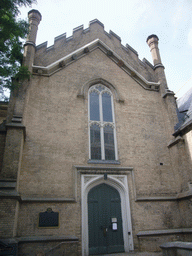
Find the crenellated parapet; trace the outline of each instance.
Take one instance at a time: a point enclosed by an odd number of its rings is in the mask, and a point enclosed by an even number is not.
[[[115,63],[134,80],[144,88],[144,89],[158,91],[159,89],[159,83],[155,82],[150,82],[147,80],[138,72],[130,65],[126,62],[110,48],[100,40],[98,39],[97,39],[93,41],[74,51],[60,59],[45,67],[43,66],[39,66],[33,65],[33,75],[44,76],[50,77],[51,76],[62,69],[68,66],[79,59],[85,56],[91,52],[97,49],[99,49],[109,58]]]
[[[157,80],[153,69],[153,65],[146,60],[142,61],[139,59],[137,51],[132,48],[129,44],[123,45],[121,43],[121,38],[115,33],[111,29],[108,34],[108,32],[104,30],[104,25],[99,20],[95,19],[89,22],[89,27],[84,29],[83,25],[77,27],[73,29],[72,36],[66,38],[66,33],[60,35],[55,37],[53,46],[47,47],[47,41],[37,46],[35,55],[34,66],[41,66],[46,67],[75,51],[75,50],[84,46],[84,45],[88,44],[97,39],[98,39],[108,46],[111,50],[116,52],[120,57],[124,61],[134,68],[133,69],[140,73],[146,80],[153,82],[157,82]]]

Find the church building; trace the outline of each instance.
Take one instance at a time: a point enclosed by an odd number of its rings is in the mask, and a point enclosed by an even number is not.
[[[38,10],[32,10],[28,13],[30,29],[24,48],[23,65],[27,66],[32,75],[30,79],[21,83],[11,94],[8,108],[2,103],[0,110],[1,120],[6,120],[0,124],[0,241],[0,254],[9,251],[13,255],[46,256],[53,255],[82,256],[129,252],[147,252],[159,255],[161,245],[167,242],[179,241],[188,242],[192,239],[192,122],[190,104],[177,108],[176,99],[173,92],[169,90],[158,46],[159,38],[155,35],[150,35],[146,40],[152,55],[153,65],[146,59],[140,60],[136,51],[129,45],[121,45],[121,38],[112,31],[106,32],[102,23],[97,19],[90,21],[88,29],[81,26],[74,29],[70,38],[63,34],[55,38],[54,45],[47,47],[47,42],[36,46],[36,38],[41,16]]]

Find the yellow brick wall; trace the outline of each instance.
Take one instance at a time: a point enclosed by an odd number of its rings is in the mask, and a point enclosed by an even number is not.
[[[163,193],[174,193],[177,189],[174,179],[171,174],[170,178],[168,173],[172,171],[172,165],[167,146],[169,138],[169,123],[162,113],[166,111],[162,100],[158,92],[149,91],[145,90],[99,50],[95,50],[94,52],[76,62],[50,77],[42,77],[34,76],[28,95],[28,103],[25,111],[24,120],[26,127],[26,141],[24,147],[21,170],[20,191],[25,194],[33,194],[51,196],[55,195],[69,197],[72,195],[72,166],[78,164],[86,165],[88,160],[88,103],[87,99],[77,98],[78,90],[88,81],[96,77],[100,77],[108,81],[117,88],[125,100],[124,103],[118,103],[114,100],[117,132],[117,139],[119,158],[122,166],[133,166],[135,171],[136,186],[139,194]],[[25,187],[26,182],[30,185]],[[159,166],[162,161],[163,166]],[[169,182],[167,182],[169,176]]]
[[[12,237],[11,230],[18,225],[16,235],[20,237],[33,236],[58,235],[75,236],[79,238],[81,245],[81,226],[82,222],[81,209],[81,174],[73,167],[77,165],[88,166],[100,166],[113,167],[114,165],[89,164],[88,111],[88,102],[87,91],[84,98],[78,97],[81,87],[96,78],[101,78],[109,82],[120,94],[124,101],[117,102],[114,94],[114,107],[116,126],[119,167],[133,167],[132,177],[127,176],[129,188],[130,204],[134,243],[136,249],[146,250],[150,242],[146,238],[145,242],[139,241],[137,235],[140,230],[153,230],[172,229],[189,226],[191,219],[187,212],[184,223],[179,206],[183,209],[190,209],[189,202],[179,203],[175,200],[152,200],[158,197],[170,197],[187,190],[188,183],[191,179],[190,168],[190,161],[186,152],[187,144],[183,141],[170,148],[167,147],[172,137],[173,129],[169,108],[175,107],[174,103],[168,104],[171,96],[164,100],[159,92],[145,89],[120,68],[98,48],[50,76],[33,75],[26,90],[23,118],[23,123],[26,128],[26,137],[23,143],[23,130],[9,128],[5,159],[8,165],[4,167],[4,177],[17,179],[17,186],[20,197],[20,205],[18,219],[13,224],[15,201],[2,201],[2,205],[4,220],[2,227],[3,236]],[[91,25],[89,32],[83,34],[79,31],[73,34],[73,39],[69,41],[56,40],[53,48],[37,47],[34,64],[46,66],[97,38],[99,38],[149,81],[157,81],[154,71],[150,66],[141,62],[133,51],[123,49],[118,39],[103,32],[103,27],[95,23]],[[55,212],[59,212],[60,224],[58,228],[38,228],[38,217],[40,212],[44,212],[50,207]],[[158,250],[159,243],[163,243],[165,238],[157,238],[158,242],[149,245],[148,250]],[[21,250],[26,251],[32,250],[29,244]],[[15,97],[12,102],[12,110],[15,102],[21,107]],[[191,140],[191,133],[185,137]],[[8,217],[13,219],[7,225]],[[188,148],[191,155],[192,149]],[[169,239],[175,239],[174,235]],[[9,159],[13,160],[10,165]],[[6,215],[7,210],[10,214]]]
[[[172,128],[167,118],[167,114],[164,102],[158,92],[145,90],[98,49],[89,54],[60,71],[50,77],[34,76],[28,91],[27,100],[24,116],[24,123],[26,127],[26,140],[24,145],[19,184],[19,190],[22,197],[43,198],[74,198],[74,178],[73,165],[80,165],[93,166],[87,163],[88,159],[88,99],[77,98],[80,88],[89,81],[97,77],[101,77],[111,83],[120,93],[123,97],[124,103],[117,102],[114,96],[114,103],[119,161],[121,167],[133,167],[135,180],[135,188],[137,197],[148,196],[163,196],[172,195],[178,192],[178,179],[175,173],[174,165],[167,146],[170,139],[170,132]],[[19,236],[51,234],[75,235],[81,238],[81,197],[80,176],[77,183],[78,197],[77,203],[22,203],[20,210],[18,232]],[[130,201],[135,245],[138,246],[136,235],[140,230],[176,228],[180,226],[180,217],[177,202],[135,202],[134,188],[130,186]],[[39,229],[37,225],[38,213],[45,210],[49,207],[60,213],[60,229]],[[25,221],[26,225],[22,225]]]

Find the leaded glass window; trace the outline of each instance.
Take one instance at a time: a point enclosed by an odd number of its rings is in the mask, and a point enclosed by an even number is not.
[[[106,92],[102,94],[102,103],[103,117],[103,121],[109,122],[113,122],[112,114],[111,99],[111,95],[108,93]]]
[[[96,92],[94,91],[90,93],[90,120],[100,121],[98,120],[100,120],[99,105],[99,94]]]
[[[112,127],[108,125],[107,124],[104,128],[104,142],[105,156],[105,160],[115,160],[115,153],[114,142],[114,138],[113,127]]]
[[[101,159],[101,147],[100,130],[100,126],[96,124],[94,124],[90,126],[90,134],[91,150],[91,159]]]
[[[117,152],[115,132],[115,122],[114,117],[113,100],[113,96],[110,90],[106,86],[99,84],[92,86],[89,90],[89,131],[90,153],[90,160],[117,160]]]

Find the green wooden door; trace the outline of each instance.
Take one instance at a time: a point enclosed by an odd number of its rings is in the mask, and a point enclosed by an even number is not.
[[[88,215],[89,237],[89,255],[109,253],[124,252],[124,245],[122,228],[121,205],[120,195],[118,191],[112,187],[105,184],[101,184],[91,189],[88,195]],[[116,223],[116,225],[111,223]]]

